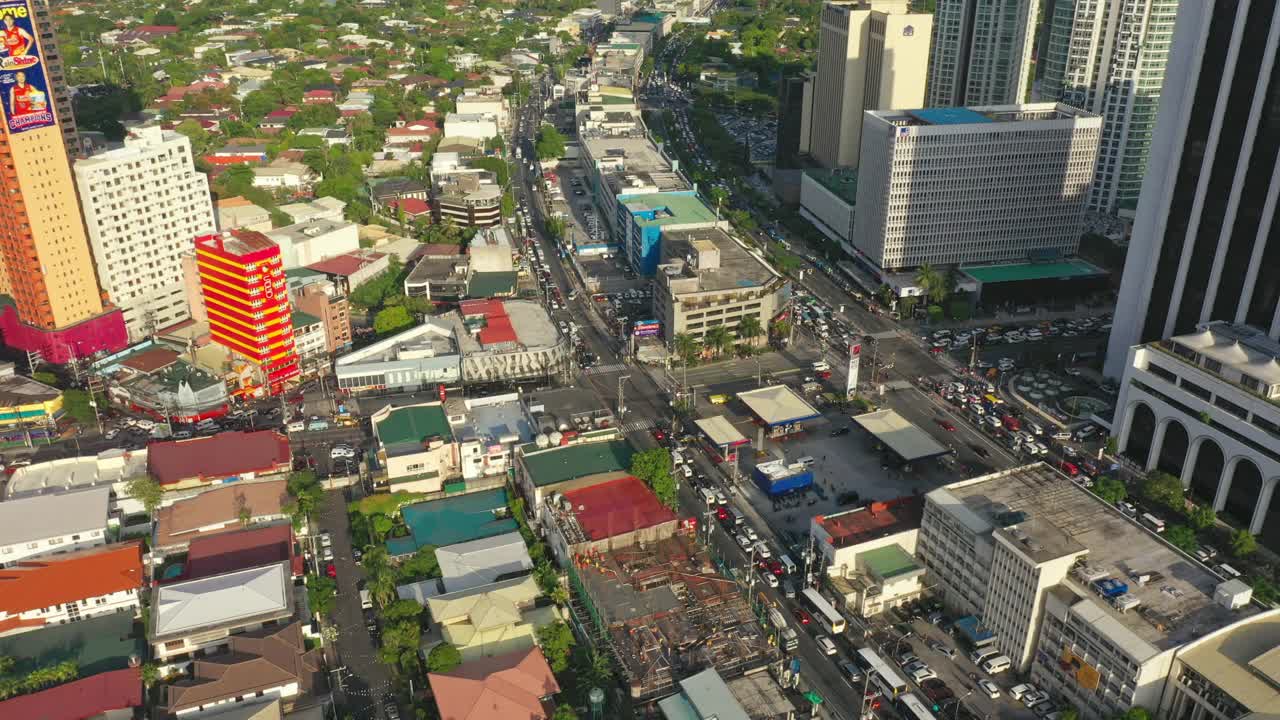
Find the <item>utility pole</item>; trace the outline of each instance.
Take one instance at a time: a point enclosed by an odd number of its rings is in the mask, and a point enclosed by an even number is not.
[[[625,382],[630,379],[631,375],[623,375],[618,377],[618,409],[619,421],[621,421],[627,410],[624,399],[625,386]]]

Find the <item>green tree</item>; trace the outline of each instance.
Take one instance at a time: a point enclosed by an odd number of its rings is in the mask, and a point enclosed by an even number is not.
[[[535,143],[535,151],[539,160],[557,159],[564,156],[566,139],[553,125],[543,124],[537,133]]]
[[[160,680],[160,676],[158,666],[153,660],[142,664],[140,671],[140,676],[145,688],[149,688],[153,686]]]
[[[1135,706],[1116,716],[1113,720],[1153,720],[1152,714],[1146,709],[1140,706]]]
[[[1216,513],[1210,505],[1199,505],[1190,509],[1187,513],[1188,524],[1197,532],[1202,532],[1212,527],[1216,524]]]
[[[1104,453],[1109,456],[1115,456],[1118,450],[1118,438],[1114,436],[1107,437],[1107,440],[1104,449]]]
[[[1123,482],[1115,478],[1107,476],[1102,476],[1094,483],[1093,492],[1108,503],[1115,504],[1125,499],[1127,495],[1127,488]]]
[[[439,564],[437,559],[435,546],[427,545],[419,548],[412,556],[401,563],[399,569],[399,578],[401,583],[415,582],[440,576]]]
[[[539,645],[553,672],[559,673],[568,668],[571,651],[576,642],[572,631],[564,621],[557,621],[537,629],[535,633]]]
[[[699,340],[693,336],[682,332],[675,335],[673,341],[675,353],[681,360],[685,364],[691,364],[697,357],[701,349],[701,344]]]
[[[648,484],[660,500],[666,505],[673,508],[678,504],[676,482],[671,471],[672,463],[670,454],[664,448],[652,448],[632,455],[630,473]]]
[[[1171,474],[1157,470],[1153,470],[1146,475],[1141,484],[1141,494],[1144,499],[1163,506],[1167,508],[1181,511],[1184,504],[1184,490],[1179,479]]]
[[[16,664],[14,658],[10,656],[0,656],[0,676],[6,675],[11,673]]]
[[[306,586],[309,605],[312,611],[323,616],[329,614],[334,607],[336,600],[337,587],[335,581],[330,577],[314,574],[308,574],[306,578]]]
[[[159,508],[163,498],[163,489],[157,480],[149,475],[144,474],[128,480],[126,484],[126,492],[128,496],[141,502],[148,515],[154,517],[155,510]]]
[[[402,306],[390,306],[384,308],[377,313],[374,320],[374,330],[378,335],[383,336],[392,334],[413,325],[415,321],[407,309]]]
[[[392,603],[382,610],[381,617],[385,623],[394,624],[410,621],[420,626],[421,618],[424,608],[415,601],[411,600],[400,599]]]
[[[1231,553],[1238,558],[1245,558],[1253,554],[1257,549],[1257,543],[1256,538],[1247,530],[1241,529],[1233,532],[1230,541]]]
[[[556,707],[551,720],[579,720],[578,714],[572,706],[567,704],[561,704]]]
[[[51,386],[57,386],[59,382],[58,376],[51,372],[41,371],[33,372],[31,376],[33,380]]]
[[[704,345],[713,351],[717,357],[722,355],[733,346],[733,336],[726,327],[722,325],[718,325],[710,328],[705,332],[703,340]]]
[[[1187,553],[1194,553],[1199,548],[1195,531],[1189,527],[1184,525],[1175,525],[1168,528],[1164,534],[1164,538],[1171,544]]]
[[[243,195],[253,189],[254,174],[252,168],[246,164],[240,163],[230,166],[218,176],[216,184],[223,189],[224,195],[231,196]]]
[[[436,673],[450,672],[462,663],[462,657],[456,647],[447,643],[442,643],[432,648],[428,655],[427,662],[428,671]]]
[[[932,303],[936,304],[941,303],[947,296],[946,282],[944,276],[930,264],[926,263],[918,268],[915,277],[915,283]]]
[[[755,340],[763,334],[763,329],[757,316],[753,315],[745,315],[739,323],[736,329],[736,333],[739,339],[752,346],[755,344]]]

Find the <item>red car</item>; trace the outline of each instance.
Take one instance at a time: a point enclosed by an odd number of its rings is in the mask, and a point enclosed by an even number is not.
[[[940,418],[935,421],[939,424],[940,428],[941,427],[947,431],[952,432],[956,431],[955,425],[948,420]]]
[[[664,431],[660,429],[656,429],[651,433],[657,442],[662,443],[666,440],[666,435]]]
[[[337,573],[335,564],[331,562],[327,564],[326,568],[326,572],[327,576],[335,580]]]
[[[767,564],[768,566],[768,570],[776,576],[781,577],[784,573],[784,569],[780,561],[776,560],[769,560]]]
[[[802,625],[808,625],[812,623],[812,618],[808,612],[797,607],[793,612],[795,619]]]

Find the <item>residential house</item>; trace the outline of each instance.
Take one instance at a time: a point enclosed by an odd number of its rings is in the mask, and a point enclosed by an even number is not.
[[[346,203],[336,198],[326,196],[307,202],[298,202],[279,206],[278,210],[291,218],[295,224],[311,220],[326,220],[339,221],[343,219]]]
[[[297,696],[324,690],[324,669],[322,649],[307,651],[300,621],[283,626],[266,627],[229,637],[226,652],[202,656],[194,660],[189,677],[162,686],[162,704],[166,712],[179,718],[195,716],[210,710],[225,709],[239,703],[254,703],[264,699],[277,698],[287,707],[291,707]]]
[[[514,485],[524,496],[530,512],[536,515],[548,495],[625,477],[628,473],[634,449],[616,430],[608,429],[578,435],[566,444],[543,448],[534,443],[528,443],[518,449],[515,461]]]
[[[378,277],[390,269],[391,255],[364,248],[360,248],[329,257],[307,265],[309,269],[322,273],[347,294],[368,282]]]
[[[6,501],[33,496],[47,496],[100,487],[110,487],[111,499],[108,512],[126,515],[144,513],[144,505],[129,494],[129,481],[146,473],[148,452],[145,448],[135,451],[117,448],[112,448],[93,455],[54,459],[17,468],[9,478],[2,495]]]
[[[0,702],[0,718],[38,718],[42,720],[85,720],[91,718],[133,717],[134,713],[143,706],[143,690],[139,668],[132,667],[84,677],[34,693],[14,697]]]
[[[294,190],[310,188],[319,178],[319,174],[303,163],[279,158],[263,166],[253,168],[253,185],[257,187],[290,189]]]
[[[210,152],[204,156],[204,160],[211,165],[222,166],[241,164],[259,165],[267,162],[268,156],[265,145],[259,144],[251,145],[230,145]]]
[[[378,447],[379,464],[386,469],[387,482],[395,489],[416,492],[437,492],[445,489],[446,481],[460,474],[457,445],[441,402],[429,402],[408,406],[395,407],[388,405],[374,413],[371,420]]]
[[[218,230],[225,231],[239,229],[262,232],[271,230],[272,226],[271,214],[268,210],[254,204],[245,198],[239,196],[219,200],[215,205]]]
[[[350,133],[343,127],[318,127],[314,128],[305,128],[299,131],[298,136],[309,136],[318,137],[322,139],[326,147],[333,147],[339,145],[349,145],[351,141]]]
[[[109,517],[110,487],[95,487],[90,489],[51,495],[40,495],[8,500],[0,504],[0,567],[8,567],[26,559],[76,551],[105,544]]]
[[[385,212],[390,202],[399,199],[413,198],[425,201],[429,199],[430,191],[428,187],[419,181],[405,177],[384,179],[371,187],[370,194],[376,208]]]
[[[167,490],[179,490],[193,487],[217,485],[226,482],[244,482],[287,473],[292,470],[292,456],[288,439],[284,434],[270,430],[254,431],[226,431],[213,436],[174,441],[154,442],[148,445],[150,474]]]
[[[314,89],[303,92],[303,104],[332,104],[336,102],[336,94],[333,90],[325,89]]]
[[[454,433],[459,442],[459,453],[461,469],[464,480],[471,481],[484,477],[501,476],[505,478],[511,469],[513,448],[534,440],[534,430],[526,415],[517,393],[499,395],[461,400],[465,415],[455,419],[454,412],[450,411],[450,423],[455,426]]]
[[[527,574],[534,568],[522,536],[517,532],[479,539],[437,548],[436,555],[441,575],[441,582],[446,592],[459,592]]]
[[[44,559],[29,559],[0,570],[0,635],[17,634],[105,614],[121,612],[135,613],[140,605],[140,591],[144,583],[141,544],[136,541],[124,544],[84,550]]]
[[[402,507],[400,512],[406,526],[410,532],[409,536],[389,539],[386,545],[389,554],[394,557],[408,556],[425,546],[440,547],[515,532],[519,527],[510,514],[508,493],[505,488],[498,488],[455,495]]]
[[[292,526],[289,522],[274,525],[256,526],[214,534],[202,534],[191,539],[183,566],[183,572],[180,577],[172,579],[173,582],[198,579],[232,572],[246,568],[263,566],[288,561],[294,578],[304,576],[306,569],[304,557],[298,553]]]
[[[449,672],[428,674],[428,679],[442,720],[469,720],[492,719],[547,720],[553,713],[551,697],[561,690],[540,649],[534,647],[527,649],[466,663]]]
[[[192,540],[242,529],[247,526],[281,524],[290,519],[284,508],[288,503],[287,480],[279,479],[265,482],[239,483],[207,490],[191,497],[177,501],[157,509],[152,548],[158,555],[184,551]]]
[[[535,646],[535,630],[560,618],[553,603],[538,604],[540,590],[532,574],[426,598],[426,605],[439,629],[441,640],[457,648],[465,661],[525,650]]]
[[[258,129],[271,133],[279,132],[287,128],[289,120],[299,111],[293,107],[288,107],[270,111],[258,125]]]
[[[327,353],[327,340],[324,324],[322,319],[294,308],[291,314],[296,349],[300,359],[304,362],[304,374],[310,369],[327,365],[324,359]]]
[[[160,585],[153,590],[150,614],[150,638],[153,648],[153,659],[166,671],[185,666],[192,660],[229,645],[233,637],[267,628],[275,628],[295,616],[295,592],[290,563],[281,562],[182,582]]]

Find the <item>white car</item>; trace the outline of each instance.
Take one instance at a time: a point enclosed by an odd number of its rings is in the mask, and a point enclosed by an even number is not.
[[[746,526],[743,531],[747,537],[751,539],[753,542],[759,540],[759,536],[753,528],[749,526]]]
[[[1037,691],[1034,685],[1024,683],[1013,686],[1009,690],[1010,695],[1016,700],[1020,701],[1030,694],[1038,692]]]
[[[985,678],[978,680],[977,683],[980,689],[986,694],[988,698],[993,699],[999,698],[1001,694],[999,687],[993,682]]]
[[[346,458],[354,458],[356,454],[354,448],[348,445],[336,445],[331,448],[330,454],[331,459]]]
[[[736,540],[742,549],[747,550],[751,548],[753,541],[748,537],[744,534],[736,535]]]
[[[779,582],[776,576],[771,571],[766,570],[759,573],[759,574],[763,582],[771,588],[776,588],[779,586]]]
[[[937,674],[930,668],[926,666],[917,668],[916,670],[910,672],[911,679],[918,685],[927,680],[937,678]]]

